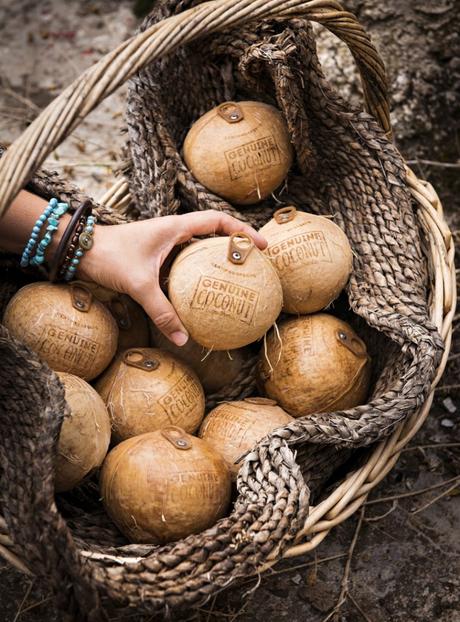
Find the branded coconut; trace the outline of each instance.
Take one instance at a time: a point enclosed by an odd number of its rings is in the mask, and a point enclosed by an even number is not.
[[[278,209],[273,218],[259,231],[268,240],[268,246],[265,252],[270,258],[280,278],[283,290],[283,310],[288,313],[299,314],[313,313],[325,308],[338,296],[346,284],[352,269],[352,251],[345,233],[333,222],[327,218],[299,211],[294,206]]]
[[[120,354],[97,382],[95,386],[108,408],[112,424],[113,439],[118,442],[137,435],[157,430],[169,425],[178,425],[191,433],[197,430],[204,416],[205,403],[204,392],[195,373],[179,359],[167,352],[152,348],[132,348]]]
[[[293,161],[293,151],[286,123],[280,111],[272,106],[257,101],[245,101],[241,102],[226,102],[209,111],[192,126],[185,139],[183,150],[186,165],[197,180],[212,192],[231,202],[242,205],[254,204],[269,196],[285,179]]]
[[[118,294],[106,305],[116,320],[119,330],[118,350],[121,351],[134,347],[148,347],[150,340],[147,316],[141,307],[130,297],[124,294]]]
[[[119,528],[132,542],[160,544],[176,540],[201,531],[211,526],[227,512],[231,491],[231,480],[229,471],[222,457],[205,441],[187,434],[179,428],[171,426],[158,431],[145,434],[123,441],[108,454],[101,473],[101,489],[103,501],[108,513]]]
[[[273,331],[267,337],[266,350],[260,353],[260,381],[267,395],[276,400],[288,412],[295,417],[318,413],[351,408],[365,402],[368,393],[371,367],[365,344],[347,323],[325,313],[321,313],[285,320],[279,324],[277,332]]]
[[[118,338],[118,329],[115,321],[109,312],[99,301],[94,299],[90,291],[80,284],[62,285],[38,282],[26,286],[19,290],[9,303],[6,309],[3,322],[13,335],[31,348],[55,370],[75,374],[87,380],[95,378],[106,368],[115,354]]]
[[[158,347],[169,352],[189,365],[197,375],[206,393],[210,394],[217,392],[234,381],[241,371],[242,367],[251,357],[251,352],[249,348],[241,348],[228,351],[214,351],[208,350],[190,338],[185,345],[180,347],[171,342],[154,324],[150,321],[150,332],[153,343]]]
[[[204,420],[200,428],[199,436],[208,443],[223,456],[232,474],[232,478],[236,479],[240,465],[236,462],[246,453],[252,449],[259,441],[276,428],[286,425],[293,420],[274,400],[260,397],[251,397],[241,401],[225,402],[219,405],[210,412]]]
[[[179,254],[172,266],[169,279],[169,297],[177,313],[193,339],[202,346],[212,350],[229,350],[245,346],[259,339],[273,324],[281,311],[282,303],[282,290],[279,278],[269,259],[255,246],[251,238],[240,232],[229,237],[217,237],[200,240],[191,244]]]
[[[58,451],[55,466],[55,488],[57,492],[68,491],[76,486],[94,469],[101,465],[107,453],[110,441],[111,433],[110,419],[106,408],[100,396],[87,382],[76,376],[62,372],[58,372],[59,378],[65,389],[65,398],[70,410],[70,416],[65,418],[61,428],[58,445]]]
[[[149,347],[149,330],[147,317],[142,308],[129,296],[104,287],[92,282],[87,282],[79,281],[79,283],[90,290],[94,297],[105,305],[109,310],[115,319],[119,329],[118,350],[121,351],[133,347]]]

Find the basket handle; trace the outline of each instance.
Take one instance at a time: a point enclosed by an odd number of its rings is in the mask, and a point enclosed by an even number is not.
[[[387,84],[384,64],[368,35],[352,13],[344,11],[341,5],[334,0],[212,0],[170,17],[125,41],[82,74],[45,108],[26,130],[9,148],[0,161],[0,216],[46,158],[80,123],[97,105],[139,70],[154,60],[201,36],[231,28],[256,20],[273,18],[282,19],[301,17],[320,23],[348,45],[360,72],[366,108],[377,120],[390,138],[391,132]]]

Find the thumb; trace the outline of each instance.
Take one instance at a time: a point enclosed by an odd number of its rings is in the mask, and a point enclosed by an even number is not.
[[[172,305],[161,290],[159,286],[152,290],[149,287],[149,292],[144,294],[142,292],[136,298],[137,302],[142,306],[153,322],[164,335],[177,346],[184,346],[188,339],[188,334]]]

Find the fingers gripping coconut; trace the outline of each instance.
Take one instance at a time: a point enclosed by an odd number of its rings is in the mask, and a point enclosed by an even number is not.
[[[121,294],[127,294],[141,306],[150,318],[167,337],[177,345],[182,346],[188,339],[187,331],[160,287],[160,272],[173,251],[196,236],[215,235],[229,235],[241,231],[250,236],[261,250],[267,245],[265,239],[251,227],[224,213],[211,210],[174,216],[168,216],[113,226],[101,226],[95,222],[90,201],[85,202],[71,215],[67,213],[68,205],[53,198],[48,202],[27,191],[21,191],[0,221],[0,247],[4,250],[19,255],[21,267],[40,270],[41,274],[51,279],[69,280],[75,277],[82,280]],[[146,345],[141,343],[124,342],[125,331],[120,322],[120,345]],[[51,313],[52,298],[47,298],[48,306],[38,305],[44,314]],[[66,369],[73,373],[80,373],[76,370]]]
[[[227,350],[241,347],[260,339],[273,324],[281,311],[282,303],[282,289],[278,276],[269,259],[256,248],[251,238],[242,231],[227,238],[217,237],[194,242],[180,253],[172,265],[169,281],[169,297],[182,322],[196,342],[210,350]]]
[[[112,290],[129,295],[140,305],[163,334],[178,346],[184,345],[189,337],[186,328],[160,287],[159,278],[161,268],[170,254],[177,246],[187,242],[195,236],[212,235],[230,235],[241,230],[253,240],[255,245],[262,249],[267,245],[265,239],[251,227],[224,213],[209,210],[176,216],[170,216],[108,227],[96,227],[94,235],[94,247],[84,258],[79,275],[81,279],[92,281]]]

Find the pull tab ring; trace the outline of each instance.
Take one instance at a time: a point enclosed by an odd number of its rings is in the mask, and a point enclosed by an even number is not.
[[[281,208],[276,211],[273,216],[274,220],[279,224],[285,224],[293,220],[296,216],[297,210],[294,206],[287,206],[282,208]]]
[[[90,310],[93,300],[93,296],[90,290],[86,287],[80,283],[70,283],[70,293],[73,307],[81,312],[86,313]]]
[[[230,124],[237,123],[244,119],[244,113],[241,107],[237,103],[233,102],[226,102],[217,107],[217,111],[220,117]]]
[[[128,330],[132,327],[132,323],[127,304],[125,300],[120,297],[114,297],[108,304],[109,309],[116,321],[118,325],[121,330]]]
[[[171,425],[166,427],[161,430],[162,436],[172,444],[176,448],[180,450],[186,450],[191,449],[192,446],[190,442],[186,437],[186,435],[183,429],[176,426]]]
[[[350,351],[355,355],[360,358],[367,358],[367,352],[366,347],[364,343],[360,338],[355,335],[351,335],[347,332],[345,330],[339,329],[336,334],[337,340]]]
[[[159,361],[155,359],[150,356],[146,356],[144,352],[139,349],[133,348],[126,351],[123,356],[123,361],[126,365],[150,372],[156,370],[160,365]]]
[[[227,256],[229,260],[234,264],[240,265],[244,263],[254,246],[254,242],[250,236],[243,232],[238,232],[231,235],[229,239],[228,253]]]

